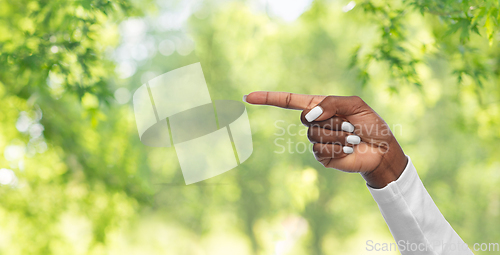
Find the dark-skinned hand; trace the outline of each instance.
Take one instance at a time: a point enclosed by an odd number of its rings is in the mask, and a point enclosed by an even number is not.
[[[301,119],[302,123],[308,127],[308,138],[314,144],[313,149],[316,159],[327,168],[333,168],[343,171],[360,173],[369,185],[375,188],[381,188],[398,179],[407,164],[407,158],[385,121],[370,107],[360,98],[356,96],[328,96],[296,94],[285,92],[270,92],[260,91],[251,93],[245,97],[245,101],[250,104],[275,106],[288,109],[302,110]],[[319,116],[313,120],[309,118]],[[306,116],[311,120],[307,121]]]

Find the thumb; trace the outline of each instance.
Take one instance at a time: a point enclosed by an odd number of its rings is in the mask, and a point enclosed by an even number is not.
[[[308,122],[316,121],[320,121],[328,119],[334,116],[348,116],[356,114],[363,111],[367,105],[360,97],[356,96],[328,96],[323,99],[319,104],[311,109],[304,110],[305,118]]]

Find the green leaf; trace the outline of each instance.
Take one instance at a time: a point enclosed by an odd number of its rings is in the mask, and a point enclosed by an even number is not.
[[[494,10],[493,10],[489,12],[486,18],[485,24],[486,32],[490,47],[491,45],[492,47],[494,40],[494,36],[497,31],[496,32],[497,25],[497,21],[495,16],[493,16],[494,12]]]

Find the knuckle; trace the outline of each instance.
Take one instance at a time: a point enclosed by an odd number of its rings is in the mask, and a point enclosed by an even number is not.
[[[312,128],[310,127],[309,127],[307,132],[307,136],[308,140],[312,143],[314,143],[314,139],[313,134],[314,132]]]
[[[323,146],[319,143],[314,143],[313,147],[313,151],[316,156],[316,157],[320,158],[324,157],[325,153],[325,150]]]
[[[285,98],[285,102],[287,109],[290,105],[290,103],[292,99],[292,93],[287,93]]]
[[[351,96],[349,97],[353,102],[360,103],[364,103],[364,101],[358,96]]]
[[[313,151],[315,155],[318,155],[320,151],[319,148],[320,145],[315,143],[314,145],[313,143]]]
[[[324,99],[327,103],[333,103],[335,100],[337,96],[330,95],[328,96]]]

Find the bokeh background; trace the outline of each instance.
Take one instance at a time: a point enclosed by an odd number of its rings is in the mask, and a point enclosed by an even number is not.
[[[394,252],[366,252],[366,242],[394,242],[361,176],[323,168],[306,148],[308,142],[297,111],[247,105],[254,141],[254,154],[243,164],[224,174],[194,185],[185,186],[174,148],[150,148],[140,144],[134,118],[131,97],[136,88],[155,76],[188,64],[201,62],[212,99],[241,100],[243,95],[255,90],[285,91],[311,94],[360,96],[389,123],[406,154],[410,155],[425,185],[443,214],[467,243],[500,243],[500,133],[499,82],[500,62],[498,1],[459,1],[295,0],[218,1],[44,0],[0,1],[0,254],[218,254],[399,254]],[[479,252],[475,254],[495,254],[499,252]]]

